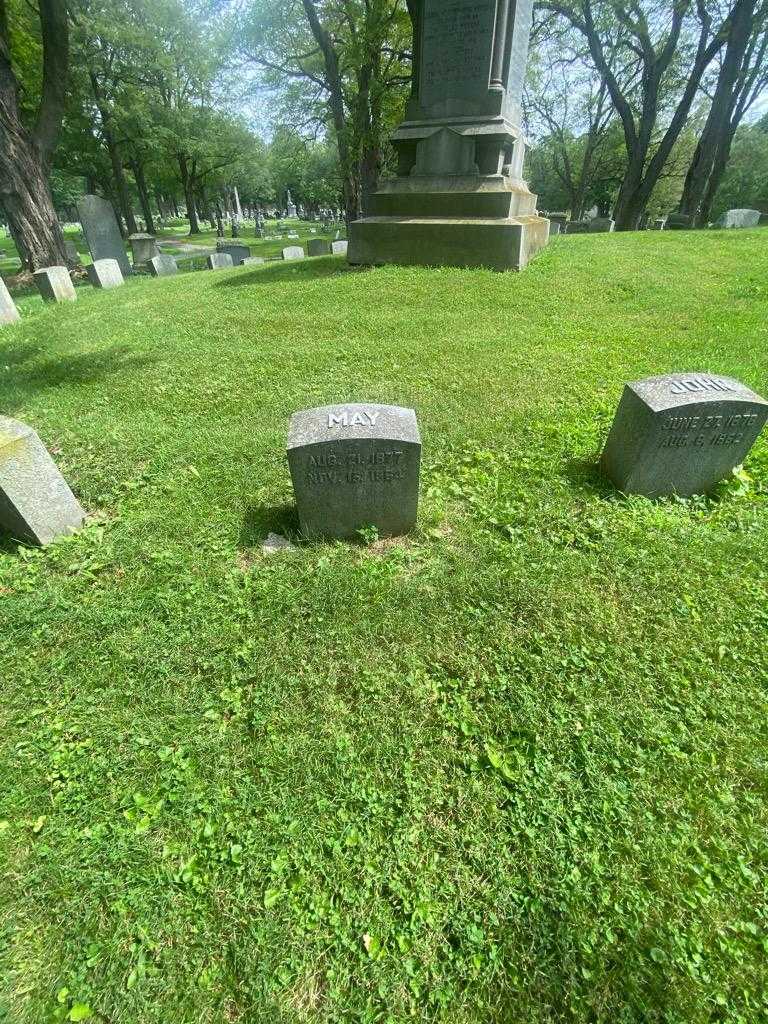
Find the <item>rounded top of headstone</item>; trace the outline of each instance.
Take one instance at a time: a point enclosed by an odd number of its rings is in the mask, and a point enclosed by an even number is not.
[[[416,414],[413,409],[373,403],[344,403],[296,412],[291,418],[287,448],[291,449],[320,443],[364,439],[385,439],[417,444],[421,442]]]
[[[696,371],[678,373],[647,378],[627,385],[652,411],[657,411],[705,402],[718,401],[749,402],[755,404],[768,405],[768,402],[736,379]]]

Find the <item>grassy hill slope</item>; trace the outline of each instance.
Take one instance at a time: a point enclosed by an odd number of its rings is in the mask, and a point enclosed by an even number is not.
[[[652,502],[619,498],[594,470],[624,381],[677,369],[729,374],[768,394],[768,232],[756,231],[585,236],[557,239],[523,275],[393,268],[351,272],[338,258],[131,282],[114,293],[81,289],[73,306],[46,308],[25,298],[22,324],[0,330],[0,411],[34,424],[95,521],[79,535],[40,552],[0,543],[1,774],[0,804],[0,1016],[21,1024],[69,1019],[174,1024],[387,1021],[656,1024],[753,1023],[766,1018],[766,741],[768,737],[768,437],[759,440],[742,474],[712,499]],[[260,553],[267,531],[296,533],[284,448],[290,412],[346,399],[415,406],[425,443],[420,529],[395,543],[303,546],[269,559]]]

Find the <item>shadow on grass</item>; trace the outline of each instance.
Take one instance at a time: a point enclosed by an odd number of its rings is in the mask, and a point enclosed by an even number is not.
[[[250,548],[260,545],[266,538],[269,533],[275,533],[295,540],[299,532],[299,522],[295,504],[291,502],[286,502],[273,506],[251,506],[246,511],[239,537],[238,545],[241,550]]]
[[[28,398],[42,391],[66,385],[87,385],[105,376],[131,369],[139,368],[156,361],[155,357],[135,355],[130,347],[120,345],[101,351],[40,359],[41,347],[29,345],[0,350],[0,411],[5,415],[10,415],[24,406]]]
[[[371,268],[352,267],[337,257],[317,257],[293,261],[276,261],[259,266],[250,273],[228,277],[218,282],[217,287],[225,288],[236,287],[245,287],[253,285],[271,285],[277,283],[303,281],[340,277],[351,274],[365,272]]]
[[[616,490],[609,480],[602,474],[597,457],[588,459],[571,459],[566,462],[563,475],[578,489],[593,495],[603,498],[616,495]]]

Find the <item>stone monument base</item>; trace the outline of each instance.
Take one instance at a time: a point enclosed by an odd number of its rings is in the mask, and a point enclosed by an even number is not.
[[[550,222],[536,213],[536,196],[529,191],[524,181],[498,176],[468,176],[434,177],[417,175],[385,180],[370,200],[370,216],[350,225],[348,259],[351,264],[364,265],[389,263],[430,266],[484,267],[497,270],[522,270],[533,256],[548,243]]]

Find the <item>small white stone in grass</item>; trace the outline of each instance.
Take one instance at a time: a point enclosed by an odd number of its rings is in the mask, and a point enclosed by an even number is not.
[[[265,541],[262,546],[262,552],[266,555],[273,555],[285,550],[291,550],[295,547],[287,538],[281,535],[273,533],[269,533]]]

